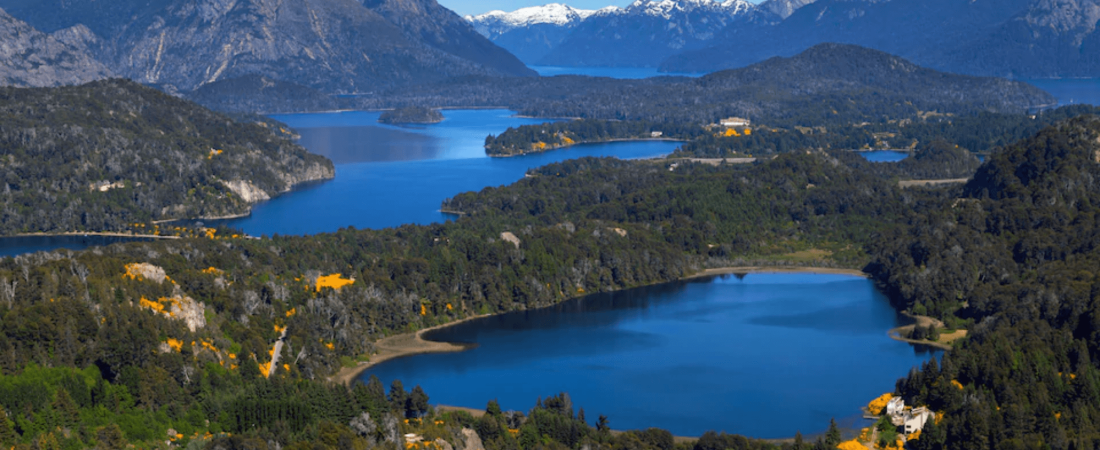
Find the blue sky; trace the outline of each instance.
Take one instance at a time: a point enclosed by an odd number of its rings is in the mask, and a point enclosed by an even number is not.
[[[633,0],[437,0],[442,5],[454,11],[460,15],[475,15],[494,10],[512,11],[524,7],[541,5],[549,3],[563,3],[578,9],[599,9],[611,5],[623,7],[633,2]],[[753,3],[759,3],[759,0],[748,0]]]

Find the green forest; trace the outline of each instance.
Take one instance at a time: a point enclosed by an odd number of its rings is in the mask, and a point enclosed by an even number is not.
[[[308,237],[249,238],[229,229],[192,230],[186,239],[121,244],[75,252],[63,250],[0,258],[0,448],[42,449],[178,447],[192,449],[363,448],[477,450],[476,440],[488,450],[583,449],[699,450],[835,448],[842,440],[834,423],[820,438],[777,443],[711,432],[688,444],[659,429],[614,432],[614,419],[575,408],[567,394],[550,393],[525,412],[504,412],[492,401],[479,413],[433,410],[428,391],[374,380],[348,387],[329,380],[339,370],[370,359],[377,339],[477,315],[536,308],[589,294],[677,280],[709,268],[750,265],[839,267],[865,270],[900,310],[941,320],[946,329],[920,330],[923,335],[966,329],[969,334],[941,359],[900,375],[895,394],[944,414],[907,447],[934,449],[1097,448],[1100,441],[1100,274],[1100,120],[1077,106],[1033,115],[986,113],[909,122],[889,140],[912,143],[913,158],[891,165],[869,163],[847,149],[815,143],[819,130],[761,131],[711,140],[699,131],[628,121],[574,121],[505,132],[521,146],[544,133],[595,140],[654,131],[692,138],[687,155],[768,154],[768,149],[723,144],[783,134],[792,140],[751,164],[585,158],[539,167],[512,185],[458,194],[440,206],[464,214],[453,222],[372,230],[347,229]],[[230,180],[250,162],[267,167],[333,167],[285,140],[292,133],[274,122],[187,111],[191,104],[154,96],[127,82],[110,81],[103,94],[77,89],[0,91],[10,127],[5,127],[6,230],[69,229],[89,217],[84,229],[146,220],[179,201],[185,214],[208,214],[244,206],[213,180]],[[192,172],[145,168],[143,173],[165,173],[163,180],[109,178],[114,145],[126,150],[148,145],[165,155],[117,159],[128,164],[175,164]],[[902,189],[898,179],[971,178],[964,186]],[[287,171],[252,177],[264,190],[286,187]],[[74,124],[52,142],[39,120]],[[82,197],[85,191],[124,196],[111,203]],[[99,192],[83,186],[101,179],[123,185]],[[102,166],[82,167],[80,158],[105,158]],[[425,437],[423,443],[403,443],[406,432]],[[186,186],[211,190],[201,202]],[[37,103],[85,106],[36,109]],[[41,165],[26,157],[44,151]],[[57,211],[57,218],[27,211]]]
[[[333,164],[324,157],[311,154],[288,139],[293,135],[283,124],[253,116],[231,118],[127,80],[106,80],[73,87],[38,89],[0,88],[0,176],[5,181],[1,191],[0,234],[43,232],[93,232],[133,230],[133,224],[158,220],[235,215],[249,212],[252,202],[287,191],[297,183],[333,177]]]

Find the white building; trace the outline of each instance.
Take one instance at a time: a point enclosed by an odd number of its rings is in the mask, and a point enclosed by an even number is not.
[[[908,435],[913,433],[922,429],[927,420],[934,417],[934,414],[925,407],[918,407],[906,412],[904,415],[904,433]]]
[[[725,127],[748,127],[751,123],[749,119],[742,118],[736,117],[729,117],[731,118],[722,119],[720,122],[721,125]]]
[[[901,415],[904,412],[905,406],[903,398],[899,397],[894,397],[887,403],[885,411],[887,415],[892,417]]]

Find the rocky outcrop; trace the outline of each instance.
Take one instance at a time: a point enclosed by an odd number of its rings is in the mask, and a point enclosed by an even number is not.
[[[233,181],[222,181],[222,183],[246,202],[251,203],[256,203],[261,201],[268,200],[271,198],[266,192],[258,188],[249,181],[245,180],[235,180]]]
[[[461,450],[485,450],[483,443],[476,431],[469,428],[463,428],[461,431],[463,439],[462,440],[462,446],[458,448]]]
[[[79,41],[76,37],[82,30],[69,30],[62,34],[60,39],[41,32],[0,10],[0,85],[27,87],[45,87],[83,83],[111,76],[111,71],[93,57],[88,51],[86,44],[76,45]]]

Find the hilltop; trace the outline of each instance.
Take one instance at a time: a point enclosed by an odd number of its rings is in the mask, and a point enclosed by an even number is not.
[[[73,87],[47,88],[1,88],[0,98],[0,173],[6,182],[0,195],[4,206],[0,221],[0,233],[128,230],[134,222],[248,214],[251,204],[276,196],[303,182],[333,178],[333,164],[322,156],[313,155],[287,139],[290,132],[269,121],[242,123],[150,88],[122,80],[106,80]]]

